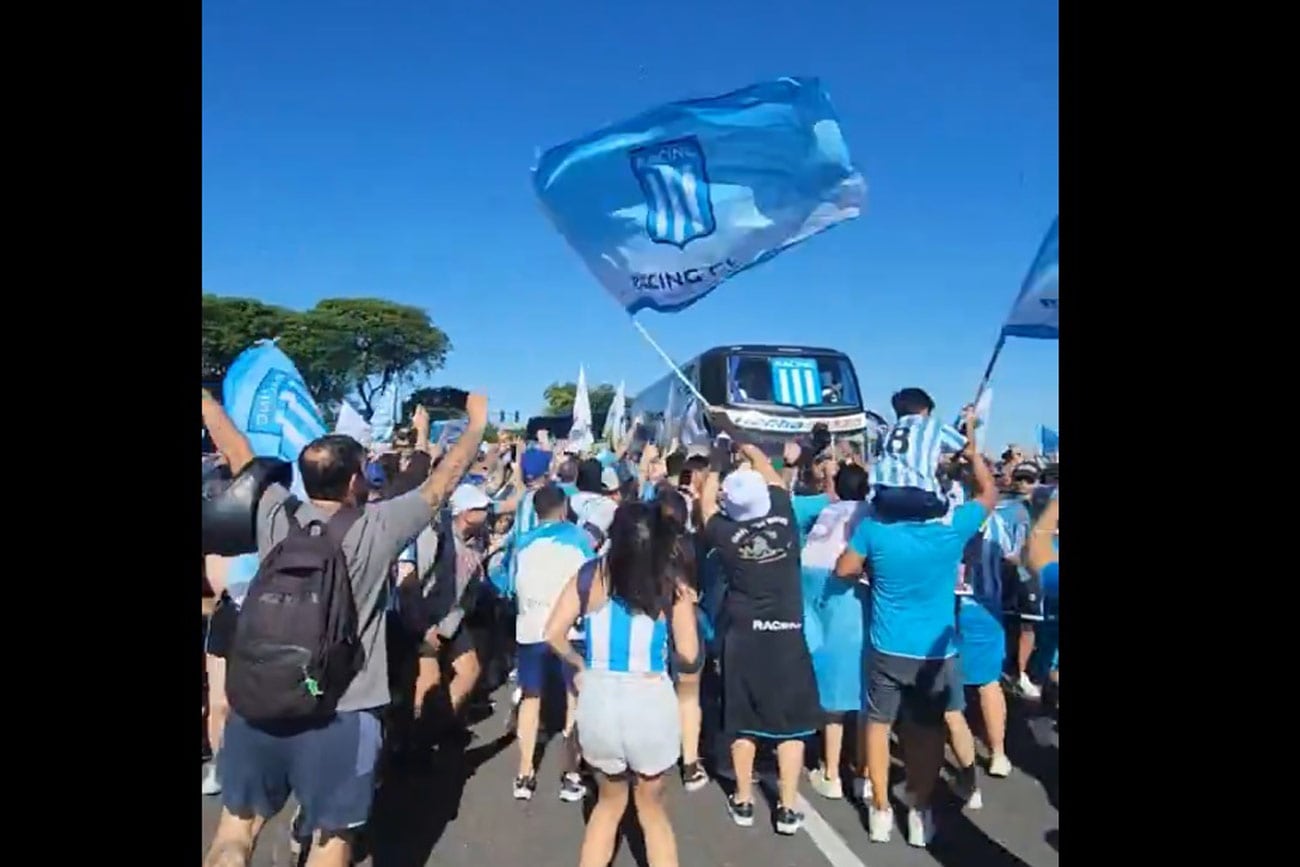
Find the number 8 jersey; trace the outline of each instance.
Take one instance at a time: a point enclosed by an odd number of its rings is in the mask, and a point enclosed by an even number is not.
[[[900,417],[883,439],[880,456],[871,468],[871,486],[918,489],[942,496],[946,493],[940,489],[936,471],[943,452],[955,452],[965,447],[966,438],[954,428],[931,417],[913,414]]]

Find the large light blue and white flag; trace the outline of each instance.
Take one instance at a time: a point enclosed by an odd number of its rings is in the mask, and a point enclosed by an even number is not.
[[[620,381],[606,418],[602,434],[603,439],[616,446],[623,438],[627,429],[625,416],[627,411],[625,389],[625,383]]]
[[[271,341],[263,340],[241,353],[230,366],[223,383],[223,402],[227,415],[246,436],[255,455],[279,458],[294,463],[293,491],[300,497],[305,497],[296,462],[301,451],[309,443],[327,432],[326,425],[303,379],[290,359]]]
[[[594,445],[593,424],[592,415],[584,368],[580,366],[572,413],[573,421],[568,437],[569,446],[575,450],[584,451]]]
[[[1058,276],[1058,218],[1054,218],[1050,228],[1026,277],[1002,331],[1003,336],[1045,339],[1059,339],[1058,310],[1059,293]]]
[[[553,223],[604,286],[631,313],[647,308],[663,312],[680,311],[712,291],[723,281],[836,224],[857,217],[865,197],[866,182],[853,167],[834,111],[817,78],[781,78],[715,97],[667,104],[544,152],[533,174],[535,190]]]

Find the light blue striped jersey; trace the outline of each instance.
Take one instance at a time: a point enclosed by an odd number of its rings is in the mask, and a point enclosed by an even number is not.
[[[620,599],[610,599],[604,606],[586,616],[586,637],[585,660],[588,669],[622,673],[667,674],[668,625],[665,618],[653,619],[642,613],[633,613]]]
[[[880,456],[871,468],[871,484],[887,487],[919,489],[940,495],[947,493],[940,490],[936,472],[942,453],[959,451],[966,445],[966,438],[954,428],[930,416],[908,415],[900,418],[884,437]]]
[[[973,599],[990,610],[1000,612],[1002,604],[1002,581],[1004,558],[1018,551],[1011,529],[998,513],[993,511],[973,543],[976,554],[967,561],[966,582],[970,587]]]

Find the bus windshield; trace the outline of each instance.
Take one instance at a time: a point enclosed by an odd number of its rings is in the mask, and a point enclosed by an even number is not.
[[[727,361],[729,401],[734,404],[749,405],[774,405],[821,409],[857,409],[862,406],[852,368],[843,356],[810,353],[805,355],[743,353],[729,355]]]

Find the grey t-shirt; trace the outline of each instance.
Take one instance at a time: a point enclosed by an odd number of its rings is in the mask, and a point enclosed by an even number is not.
[[[386,706],[390,701],[388,676],[385,615],[388,605],[390,567],[405,547],[433,518],[434,512],[417,490],[389,500],[366,505],[362,514],[343,539],[342,549],[347,563],[357,609],[360,642],[364,656],[363,667],[338,703],[338,711],[366,710]],[[264,558],[272,548],[287,536],[289,517],[284,508],[290,492],[282,485],[271,485],[262,496],[258,506],[257,537],[259,558]],[[301,525],[329,518],[309,502],[304,502],[294,517]]]

